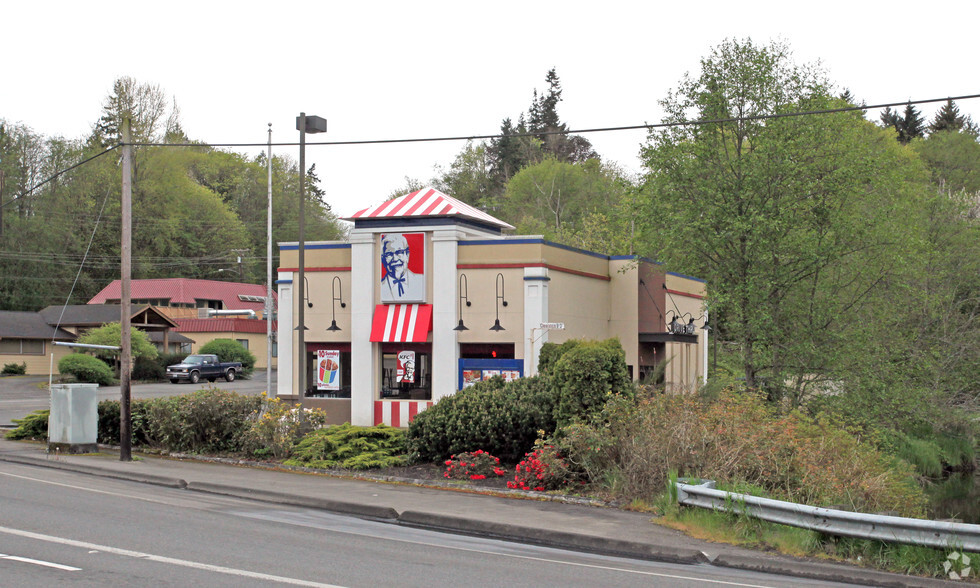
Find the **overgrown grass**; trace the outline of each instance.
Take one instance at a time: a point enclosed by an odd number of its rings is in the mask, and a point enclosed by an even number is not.
[[[749,517],[697,508],[678,507],[665,493],[658,502],[658,509],[663,516],[653,519],[656,523],[678,530],[699,539],[761,549],[773,549],[785,554],[800,557],[814,557],[866,566],[890,572],[933,577],[946,577],[943,564],[954,550],[933,548],[842,537],[834,537],[809,530],[763,521]],[[980,554],[969,554],[972,561],[980,561]]]

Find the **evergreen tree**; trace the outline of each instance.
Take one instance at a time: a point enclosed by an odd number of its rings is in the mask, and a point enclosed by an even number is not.
[[[907,145],[913,138],[921,138],[924,136],[925,128],[924,120],[919,111],[909,102],[906,107],[899,131],[899,141]]]
[[[964,127],[966,120],[960,113],[958,106],[950,99],[937,112],[933,120],[928,127],[930,133],[946,130],[959,131]]]

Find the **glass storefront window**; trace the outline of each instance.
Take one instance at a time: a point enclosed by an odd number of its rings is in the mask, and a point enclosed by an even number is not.
[[[382,353],[381,400],[431,400],[432,396],[431,385],[431,355],[426,352],[405,350],[395,353]]]

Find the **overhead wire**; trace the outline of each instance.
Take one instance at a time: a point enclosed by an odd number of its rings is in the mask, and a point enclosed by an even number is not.
[[[958,96],[913,100],[827,109],[812,110],[711,119],[701,119],[619,126],[501,134],[483,134],[395,139],[306,142],[307,146],[332,146],[431,142],[531,137],[547,135],[563,135],[679,127],[805,116],[811,116],[951,101],[958,101],[980,98],[980,93]],[[54,174],[22,191],[19,197],[5,202],[0,202],[0,206],[6,206],[19,201],[55,179],[124,145],[120,142],[95,155],[86,158]],[[146,147],[194,147],[203,148],[226,147],[266,147],[270,143],[172,143],[130,142],[128,145]],[[134,261],[168,266],[184,265],[188,261],[168,263],[173,260],[195,260],[199,258],[164,258],[156,262],[151,258],[134,258]],[[135,226],[169,225],[184,222],[180,220],[145,219],[134,222]],[[31,253],[0,251],[0,258],[16,255],[20,260]],[[56,257],[45,258],[33,258],[67,265],[69,257],[58,263]],[[280,142],[271,144],[277,146],[298,146],[299,142]],[[92,215],[80,215],[72,213],[71,218],[86,217],[90,219]],[[102,218],[105,206],[105,201],[98,217]],[[216,264],[228,263],[224,260],[215,260]],[[117,218],[113,215],[106,218]]]

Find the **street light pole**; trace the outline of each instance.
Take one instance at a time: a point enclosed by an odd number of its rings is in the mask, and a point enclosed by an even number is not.
[[[305,298],[305,239],[304,235],[305,197],[305,184],[306,170],[305,159],[306,133],[318,133],[326,131],[326,120],[317,116],[307,117],[304,111],[297,118],[297,129],[300,133],[300,144],[299,167],[300,178],[299,187],[298,250],[298,298],[300,302],[298,312],[298,345],[299,359],[298,392],[300,413],[302,419],[303,402],[306,388],[307,364],[307,355],[305,347],[305,306],[303,302]]]

